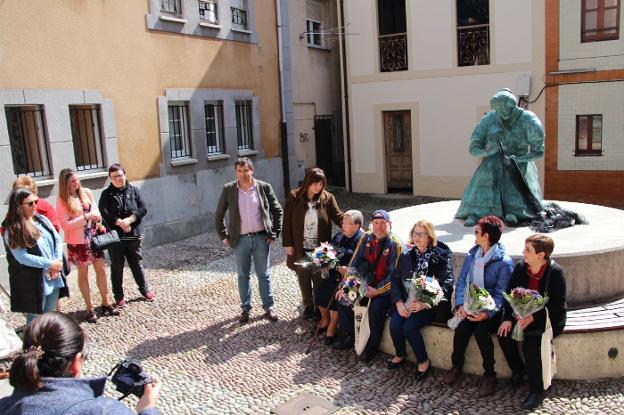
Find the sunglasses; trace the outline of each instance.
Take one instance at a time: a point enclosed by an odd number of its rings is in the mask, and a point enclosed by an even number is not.
[[[26,205],[30,207],[31,207],[35,206],[38,202],[38,199],[34,199],[36,200],[32,200],[29,202],[23,203],[21,204]]]

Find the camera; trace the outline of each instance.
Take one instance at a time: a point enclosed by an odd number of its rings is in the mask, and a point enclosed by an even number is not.
[[[131,394],[141,397],[144,392],[144,385],[152,383],[152,378],[139,363],[129,360],[123,360],[114,367],[110,373],[114,373],[111,380],[116,387],[116,390],[124,394],[124,396]]]

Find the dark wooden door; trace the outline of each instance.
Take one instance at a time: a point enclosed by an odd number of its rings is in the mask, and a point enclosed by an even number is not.
[[[388,192],[412,192],[413,186],[413,175],[412,158],[411,115],[409,110],[401,111],[383,111],[383,124],[386,159],[386,170],[387,186]]]
[[[325,172],[328,184],[334,186],[344,187],[345,185],[343,146],[340,127],[337,122],[340,118],[338,113],[338,116],[332,115],[318,115],[314,117],[315,142],[317,166],[323,169]]]

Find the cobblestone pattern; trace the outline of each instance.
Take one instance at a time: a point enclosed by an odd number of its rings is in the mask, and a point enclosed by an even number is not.
[[[392,373],[385,368],[385,358],[378,357],[369,367],[359,363],[353,351],[336,352],[318,342],[308,356],[305,352],[313,325],[298,318],[300,297],[296,277],[284,264],[285,258],[280,243],[275,245],[271,255],[273,284],[279,321],[273,324],[262,317],[256,281],[253,275],[254,306],[250,323],[242,327],[236,322],[240,312],[234,261],[230,251],[222,247],[215,232],[146,250],[145,259],[149,281],[156,294],[155,303],[146,303],[139,294],[128,271],[125,275],[127,305],[121,316],[101,318],[96,325],[81,323],[87,335],[88,359],[84,376],[104,376],[121,358],[130,357],[142,361],[148,371],[160,377],[164,381],[159,406],[164,414],[267,414],[274,407],[305,391],[331,400],[339,409],[336,414],[444,414],[521,413],[519,402],[528,394],[525,389],[514,390],[501,384],[495,395],[482,399],[476,398],[481,378],[465,375],[453,388],[441,384],[442,372],[437,370],[421,384],[414,385],[415,366],[408,365]],[[545,414],[624,414],[623,379],[598,381],[556,381],[538,413]],[[367,218],[374,209],[382,207],[389,210],[434,200],[414,197],[380,197],[337,193],[341,208],[359,207]],[[70,277],[73,298],[63,300],[63,310],[83,322],[83,305],[73,273]],[[23,315],[9,314],[10,323],[15,327],[24,323]],[[118,397],[109,383],[105,394]],[[128,397],[127,404],[134,408],[136,400]],[[92,275],[92,292],[96,284]],[[100,296],[94,294],[96,305]]]

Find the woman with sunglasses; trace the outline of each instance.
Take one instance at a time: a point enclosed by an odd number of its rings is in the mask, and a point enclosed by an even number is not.
[[[77,173],[70,168],[62,169],[59,176],[59,193],[56,205],[68,252],[68,260],[78,268],[78,285],[87,308],[87,322],[96,323],[98,318],[91,301],[88,273],[88,266],[92,264],[96,275],[96,282],[102,301],[102,314],[106,316],[119,316],[119,311],[109,303],[108,291],[103,252],[92,252],[90,241],[101,218],[97,205],[90,190],[81,186]]]
[[[85,336],[79,325],[71,318],[61,313],[51,312],[37,317],[24,331],[23,350],[14,360],[11,368],[9,381],[14,388],[12,395],[0,399],[0,413],[7,415],[53,414],[75,415],[106,414],[134,414],[131,410],[118,400],[102,396],[105,388],[106,377],[94,378],[81,378],[81,374],[86,358],[84,350]],[[152,383],[144,385],[144,393],[134,408],[139,415],[156,415],[160,413],[156,406],[162,383],[152,375]]]
[[[411,249],[401,255],[397,268],[392,278],[391,301],[396,306],[391,315],[390,331],[396,354],[388,363],[388,369],[396,369],[405,362],[406,352],[405,344],[406,338],[415,353],[418,365],[416,382],[424,380],[430,372],[432,366],[428,356],[420,329],[433,321],[437,313],[449,307],[454,281],[452,263],[452,252],[448,246],[442,242],[437,240],[433,224],[426,220],[419,220],[413,226],[409,238]],[[421,275],[436,278],[444,294],[445,301],[433,308],[417,300],[405,304],[408,297],[409,281],[412,277]]]
[[[3,238],[5,245],[9,267],[9,278],[11,290],[11,311],[26,313],[27,325],[39,314],[49,311],[53,311],[56,307],[59,295],[59,290],[65,286],[61,275],[63,266],[62,259],[62,239],[50,221],[45,217],[36,213],[36,208],[38,199],[36,195],[26,188],[18,188],[10,193],[8,212],[3,224]]]

